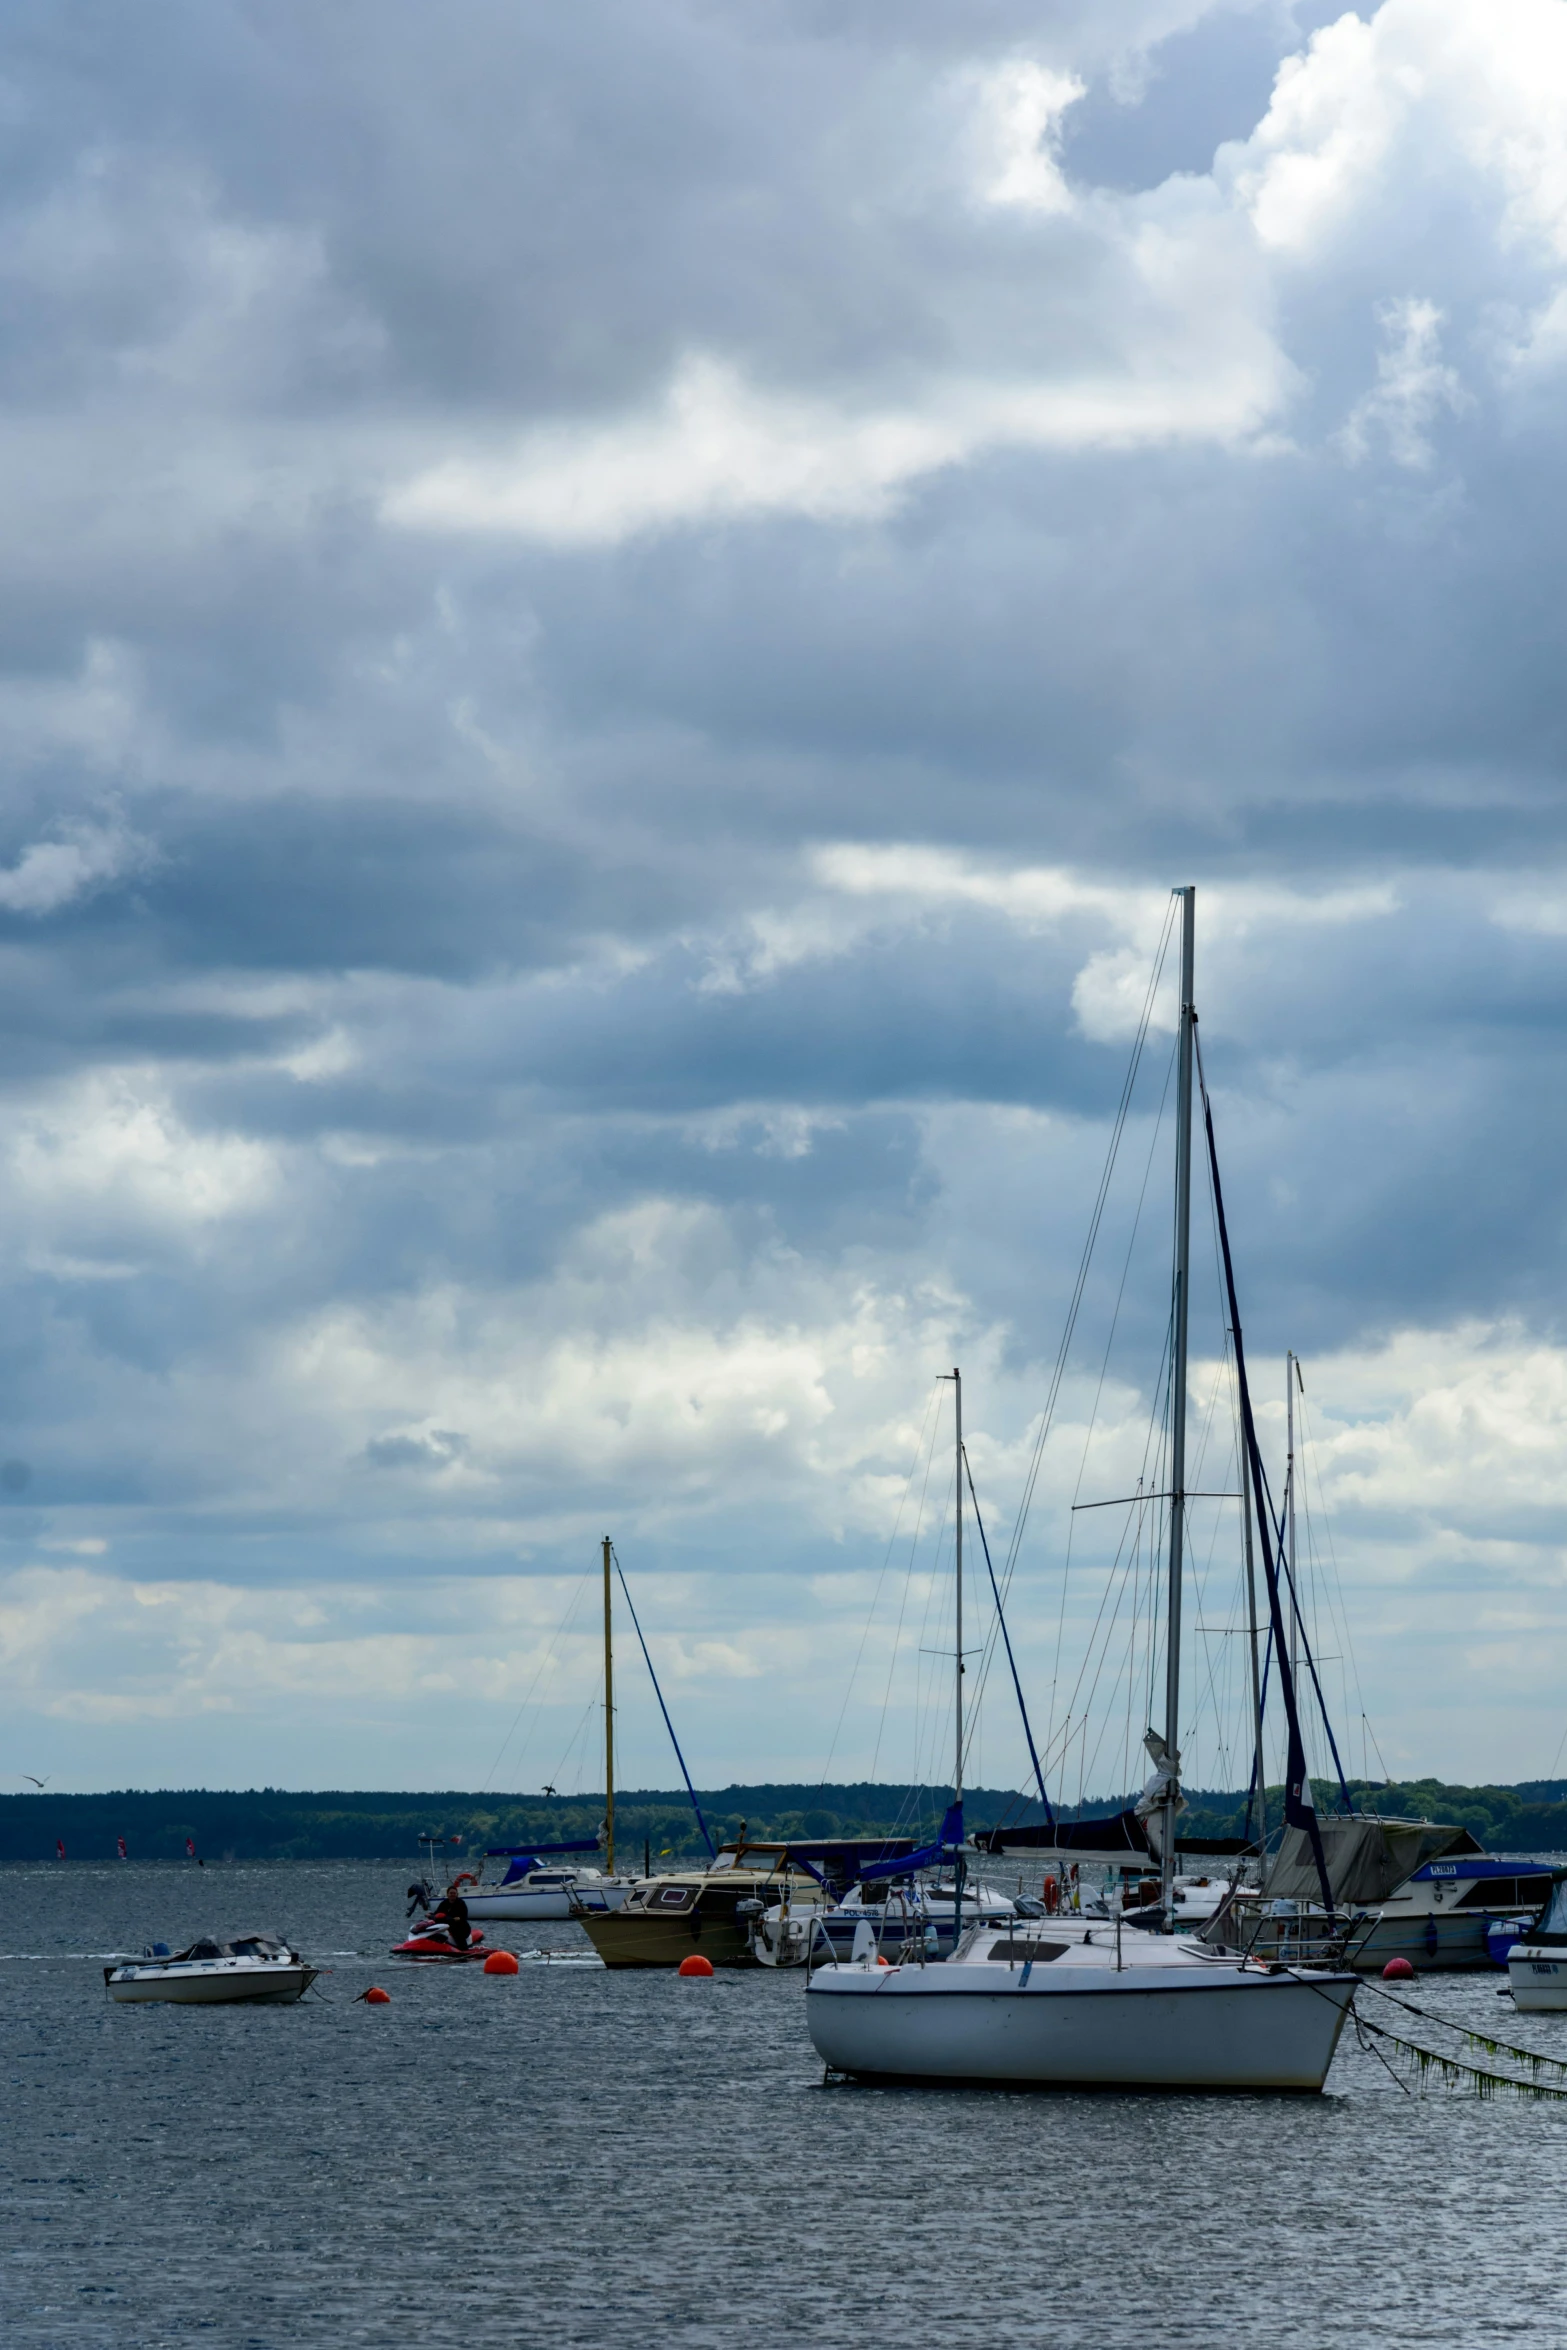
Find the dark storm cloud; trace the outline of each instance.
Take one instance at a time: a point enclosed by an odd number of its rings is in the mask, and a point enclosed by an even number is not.
[[[1475,1323],[1561,1336],[1560,1059],[1567,915],[1561,779],[1563,229],[1543,163],[1560,128],[1549,0],[1509,0],[1490,23],[1413,0],[1302,47],[1322,8],[1078,7],[872,7],[629,5],[523,12],[484,1],[439,19],[408,6],[15,10],[0,191],[0,986],[8,1131],[1,1394],[40,1573],[313,1585],[557,1565],[610,1513],[640,1512],[656,1555],[810,1572],[869,1559],[928,1362],[984,1355],[1002,1450],[1026,1423],[1054,1346],[1166,886],[1200,881],[1204,1033],[1256,1343],[1340,1352]],[[1163,1317],[1161,1204],[1123,1316],[1127,1376],[1150,1377]],[[1156,1032],[1125,1167],[1141,1173],[1167,1045]],[[1346,1504],[1403,1542],[1407,1506]],[[1531,1490],[1506,1523],[1555,1523]],[[1089,1290],[1107,1317],[1120,1259]]]

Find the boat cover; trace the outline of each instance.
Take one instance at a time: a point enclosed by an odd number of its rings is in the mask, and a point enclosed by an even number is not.
[[[224,1941],[203,1937],[184,1950],[174,1954],[169,1963],[226,1958],[238,1956],[275,1957],[283,1954],[287,1947],[278,1937],[264,1934],[251,1934]]]
[[[1550,1894],[1540,1914],[1527,1931],[1515,1938],[1528,1944],[1567,1943],[1567,1872],[1558,1872]]]
[[[1057,1855],[1065,1859],[1092,1857],[1152,1861],[1152,1847],[1143,1822],[1132,1808],[1106,1818],[982,1831],[975,1833],[974,1843],[994,1856]]]
[[[1424,1864],[1439,1857],[1483,1850],[1466,1828],[1423,1821],[1322,1814],[1318,1821],[1335,1906],[1356,1907],[1380,1904]],[[1319,1902],[1322,1893],[1309,1835],[1303,1827],[1287,1826],[1264,1889],[1269,1897]]]
[[[867,1865],[861,1870],[861,1883],[891,1876],[908,1874],[920,1869],[949,1864],[962,1845],[964,1836],[961,1802],[956,1802],[947,1808],[935,1842],[897,1857]]]

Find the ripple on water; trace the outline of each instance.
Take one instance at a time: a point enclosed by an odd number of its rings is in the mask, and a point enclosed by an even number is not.
[[[386,1954],[402,1929],[405,1865],[308,1865],[272,1868],[8,1870],[4,1905],[19,1946],[6,1987],[0,2315],[8,2350],[89,2344],[131,2350],[218,2338],[243,2350],[437,2341],[457,2345],[735,2345],[764,2333],[845,2349],[892,2329],[901,2344],[953,2350],[1004,2340],[1096,2350],[1297,2340],[1317,2350],[1550,2339],[1567,2274],[1556,2183],[1567,2154],[1567,2106],[1408,2096],[1351,2043],[1320,2101],[825,2088],[804,2031],[798,1974],[720,1975],[707,1982],[541,1965],[505,1978],[400,1965]],[[300,2009],[113,2008],[83,1967],[127,1950],[260,1926],[284,1932],[337,1969]],[[1426,1979],[1420,2003],[1567,2058],[1567,2018],[1516,2018],[1489,1977]],[[530,1945],[579,1946],[570,1926],[525,1930]],[[368,2011],[356,1994],[383,1981],[392,2005]]]

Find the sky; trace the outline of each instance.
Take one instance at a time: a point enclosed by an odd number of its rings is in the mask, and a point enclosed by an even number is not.
[[[573,7],[17,0],[0,63],[0,1647],[9,1785],[595,1786],[598,1538],[612,1534],[698,1783],[942,1772],[951,1365],[961,1364],[972,1467],[999,1565],[1009,1546],[1170,888],[1198,889],[1198,1002],[1270,1474],[1283,1474],[1285,1350],[1302,1358],[1314,1608],[1346,1766],[1504,1781],[1553,1771],[1567,1732],[1567,1321],[1563,1321],[1567,811],[1562,782],[1567,343],[1567,6],[1560,0],[1390,0],[1357,16],[1306,2],[581,0]],[[1008,1602],[1021,1678],[1071,1794],[1138,1778],[1136,1655],[1105,1668],[1092,1737],[1079,1682],[1124,1525],[1070,1510],[1146,1470],[1168,1299],[1168,990],[1163,988]],[[1190,1623],[1196,1776],[1244,1779],[1217,1690],[1235,1683],[1236,1512],[1214,1503]],[[622,1614],[617,1689],[625,1780],[669,1786],[674,1769]],[[1009,1786],[1028,1768],[1008,1691],[987,1668],[970,1775]],[[1194,1322],[1192,1411],[1213,1414],[1223,1330],[1210,1293]]]

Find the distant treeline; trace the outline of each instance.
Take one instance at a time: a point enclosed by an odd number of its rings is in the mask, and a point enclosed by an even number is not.
[[[1489,1850],[1500,1852],[1567,1851],[1567,1780],[1531,1781],[1508,1785],[1465,1786],[1430,1778],[1392,1783],[1350,1778],[1346,1785],[1352,1809],[1397,1817],[1423,1817],[1467,1827]],[[1182,1817],[1181,1832],[1188,1835],[1241,1834],[1246,1815],[1246,1795],[1192,1794],[1190,1811]],[[1318,1778],[1313,1782],[1318,1808],[1325,1812],[1344,1808],[1337,1783]],[[1282,1816],[1283,1787],[1269,1788],[1269,1826],[1276,1828]]]
[[[276,1859],[420,1859],[420,1838],[431,1833],[466,1858],[490,1848],[594,1838],[606,1811],[602,1792],[549,1798],[447,1791],[411,1794],[361,1791],[296,1793],[264,1789],[241,1792],[171,1791],[0,1797],[0,1862],[52,1860],[61,1841],[69,1861],[114,1859],[122,1836],[131,1860],[182,1858],[189,1840],[205,1861]],[[716,1845],[741,1834],[775,1840],[924,1832],[936,1826],[949,1795],[942,1789],[868,1784],[734,1786],[698,1795]],[[685,1790],[616,1791],[617,1863],[640,1867],[644,1859],[683,1860],[706,1850]],[[1038,1805],[1022,1808],[1004,1792],[979,1790],[970,1796],[969,1817],[1042,1817]]]
[[[203,1860],[419,1859],[421,1836],[432,1833],[467,1860],[489,1847],[593,1838],[605,1814],[602,1793],[549,1798],[467,1793],[287,1792],[265,1789],[241,1792],[133,1791],[87,1795],[32,1794],[0,1797],[0,1863],[53,1860],[60,1841],[70,1862],[114,1859],[122,1836],[131,1861],[182,1858],[190,1840]],[[734,1785],[698,1796],[715,1843],[750,1837],[811,1840],[928,1832],[939,1819],[950,1791],[893,1784]],[[1472,1787],[1426,1779],[1392,1784],[1350,1781],[1354,1808],[1405,1817],[1426,1816],[1466,1826],[1492,1851],[1567,1851],[1567,1780]],[[617,1860],[623,1865],[688,1859],[704,1849],[684,1791],[635,1790],[616,1795]],[[1245,1828],[1245,1793],[1193,1789],[1180,1828],[1190,1836],[1236,1836]],[[1041,1820],[1042,1809],[1002,1790],[971,1789],[966,1794],[966,1817],[972,1827]],[[1087,1803],[1069,1817],[1107,1817],[1132,1797]],[[1281,1818],[1282,1789],[1269,1790],[1270,1825]],[[1318,1783],[1319,1806],[1334,1809],[1339,1791]]]

